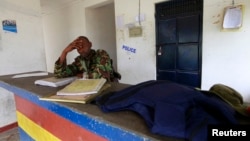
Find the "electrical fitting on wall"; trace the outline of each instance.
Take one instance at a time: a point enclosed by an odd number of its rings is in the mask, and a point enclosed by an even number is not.
[[[137,26],[129,28],[129,37],[138,37],[142,36],[142,27],[140,26]]]
[[[141,13],[140,6],[141,8],[140,0],[139,0],[138,13],[138,15],[136,15],[134,21],[135,19],[135,21],[125,24],[124,23],[124,14],[122,15],[120,15],[116,17],[116,27],[121,30],[124,30],[122,29],[127,28],[129,33],[129,37],[138,37],[142,36],[143,32],[143,29],[141,25],[141,22],[145,21],[146,18],[145,14]]]
[[[139,0],[138,13],[138,14],[135,18],[136,24],[138,21],[139,26],[135,26],[135,25],[128,27],[129,29],[129,37],[141,37],[143,32],[143,27],[142,29],[141,22],[144,21],[145,21],[145,14],[141,14],[141,10],[140,9],[141,5],[140,0]]]

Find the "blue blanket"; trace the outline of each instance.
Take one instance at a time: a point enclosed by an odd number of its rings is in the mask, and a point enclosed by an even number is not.
[[[144,82],[131,86],[120,91],[110,93],[96,98],[96,102],[104,112],[108,112],[126,110],[131,110],[136,112],[141,115],[146,122],[152,133],[195,141],[205,141],[207,138],[207,129],[209,124],[236,124],[237,122],[235,115],[235,110],[228,105],[215,95],[211,95],[208,93],[204,93],[193,88],[183,85],[167,81],[152,80]]]

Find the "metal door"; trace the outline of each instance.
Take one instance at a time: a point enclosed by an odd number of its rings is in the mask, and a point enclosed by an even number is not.
[[[203,8],[202,0],[175,0],[157,4],[156,5],[156,30],[157,34],[156,39],[157,73],[157,80],[168,80],[187,85],[196,87],[200,87],[201,83],[201,45],[202,40],[201,36],[202,30],[202,6]]]

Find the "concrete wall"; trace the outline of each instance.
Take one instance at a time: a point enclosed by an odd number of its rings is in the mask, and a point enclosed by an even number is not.
[[[84,10],[83,9],[80,1],[73,1],[75,2],[68,4],[70,5],[63,5],[60,7],[52,7],[51,9],[47,9],[46,13],[43,13],[43,20],[44,34],[46,57],[47,70],[50,72],[53,72],[54,66],[55,61],[58,59],[61,53],[66,46],[77,37],[80,35],[84,35],[83,29],[84,25],[83,18],[82,14]],[[70,53],[67,59],[68,62],[72,62],[74,58],[77,54],[76,50],[75,52]]]
[[[86,9],[86,34],[92,42],[93,47],[91,48],[99,49],[103,49],[107,51],[112,59],[114,63],[113,64],[116,69],[116,59],[117,61],[116,52],[116,37],[114,9],[114,3],[110,3],[112,4],[107,4],[103,6],[95,7],[90,7]]]
[[[147,80],[156,79],[156,62],[155,43],[156,45],[155,36],[155,20],[154,16],[155,12],[155,3],[163,1],[161,0],[153,0],[141,1],[140,6],[138,1],[130,0],[115,0],[115,10],[117,28],[116,29],[117,44],[118,64],[118,70],[122,75],[122,83],[135,84]],[[139,8],[141,14],[145,15],[145,20],[140,22],[143,30],[143,35],[140,37],[129,37],[129,25],[139,26],[139,22],[136,21],[136,18],[139,14]],[[123,47],[123,45],[136,50],[135,53],[125,50]],[[123,5],[129,5],[129,9],[128,7]]]
[[[231,5],[232,1],[216,0],[205,0],[204,5],[205,9],[204,9],[203,32],[203,42],[202,75],[202,89],[208,89],[212,85],[216,83],[220,83],[225,84],[234,88],[240,92],[244,96],[244,100],[250,102],[250,86],[249,88],[250,80],[250,67],[249,63],[250,57],[250,49],[249,47],[250,41],[248,36],[250,35],[250,18],[248,18],[250,15],[250,0],[239,0],[235,1],[235,5],[242,4],[244,5],[243,24],[241,30],[231,31],[224,31],[221,29],[223,21],[223,14],[224,8]]]
[[[42,20],[40,12],[40,0],[0,0],[0,22],[1,20],[0,29],[0,75],[4,75],[24,72],[41,70],[42,71],[46,70],[45,58],[44,43],[42,29]],[[13,96],[13,94],[3,89],[0,89],[0,104],[1,102],[0,111],[0,127],[16,122],[15,107]],[[2,23],[3,20],[15,20],[17,25],[17,33],[13,32],[8,32],[3,30]]]

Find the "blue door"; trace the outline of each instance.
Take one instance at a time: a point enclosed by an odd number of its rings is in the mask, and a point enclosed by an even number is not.
[[[157,80],[168,80],[187,85],[189,86],[200,87],[201,83],[201,54],[202,40],[201,36],[202,30],[202,6],[203,8],[202,0],[174,0],[162,3],[156,4],[156,44],[157,76]]]

